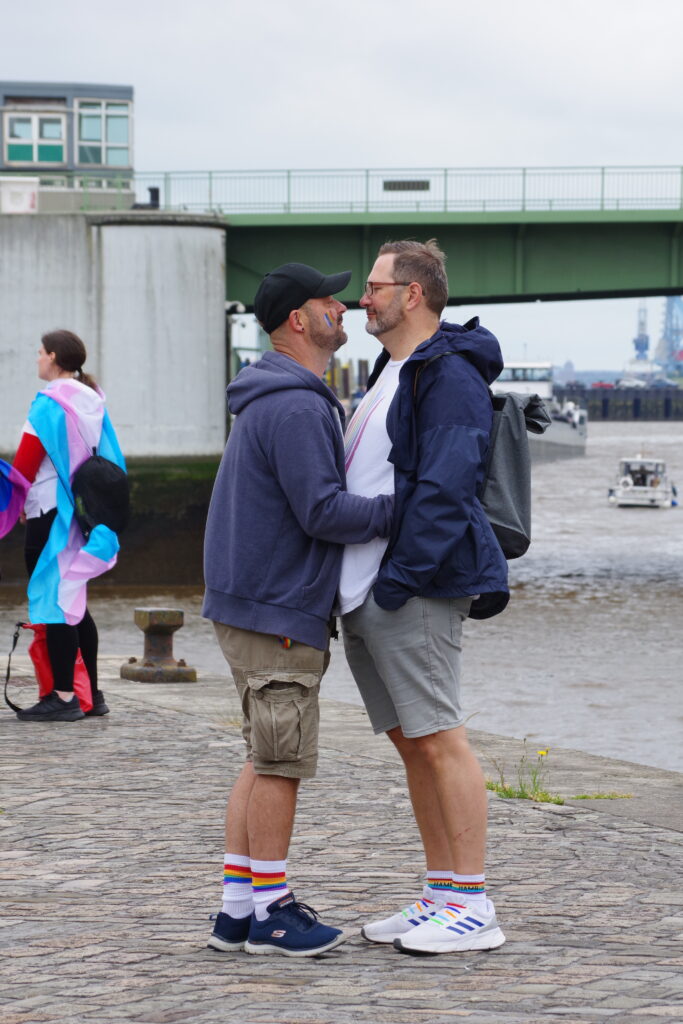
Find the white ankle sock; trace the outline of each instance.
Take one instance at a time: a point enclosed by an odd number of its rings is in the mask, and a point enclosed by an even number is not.
[[[423,890],[423,898],[431,900],[440,905],[444,904],[451,896],[451,886],[452,874],[450,870],[446,871],[432,871],[428,869],[425,878],[425,884]]]
[[[286,895],[290,890],[286,880],[286,860],[276,861],[256,860],[252,858],[250,862],[251,868],[254,905],[254,912],[257,920],[262,921],[268,917],[267,906]]]
[[[243,918],[249,916],[253,911],[252,880],[249,856],[226,853],[224,860],[224,868],[223,889],[222,912],[234,918]]]
[[[487,898],[484,874],[474,875],[465,875],[453,873],[449,901],[458,905],[465,905],[473,909],[485,912],[487,905]]]

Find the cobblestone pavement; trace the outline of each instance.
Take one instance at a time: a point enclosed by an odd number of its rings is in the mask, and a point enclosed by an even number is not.
[[[112,712],[107,718],[40,725],[21,723],[5,708],[0,715],[2,745],[2,882],[3,1024],[90,1022],[289,1024],[417,1024],[446,1024],[462,1018],[477,1024],[528,1024],[555,1019],[571,1022],[683,1020],[683,835],[680,775],[566,751],[551,751],[547,787],[566,796],[615,789],[634,798],[548,805],[491,796],[488,883],[508,942],[495,952],[412,958],[362,940],[359,925],[409,902],[421,888],[422,863],[399,765],[386,739],[373,737],[361,708],[325,701],[319,778],[303,786],[288,871],[295,892],[351,937],[325,957],[305,961],[214,952],[206,948],[210,913],[219,910],[222,863],[222,822],[226,792],[242,761],[237,709],[230,682],[212,677],[192,686],[135,684],[118,679],[119,657],[103,661],[103,684]],[[521,754],[520,742],[476,732],[471,736],[490,775],[493,761],[512,774]],[[34,688],[13,686],[20,705],[32,702]],[[27,672],[27,660],[18,658],[16,676]]]

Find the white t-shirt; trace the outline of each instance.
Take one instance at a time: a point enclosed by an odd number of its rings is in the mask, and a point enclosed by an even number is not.
[[[347,486],[348,492],[368,497],[394,493],[394,467],[387,460],[392,446],[386,427],[386,416],[399,383],[399,372],[405,360],[388,362],[375,383],[362,400],[348,425],[345,436],[345,455]],[[382,558],[388,543],[388,538],[376,538],[366,543],[346,546],[343,555],[338,604],[341,613],[345,614],[360,606],[365,600],[377,577]]]
[[[27,494],[24,511],[27,518],[37,518],[42,514],[55,508],[57,503],[57,473],[50,458],[46,454],[42,460],[34,480]],[[22,433],[29,434],[37,437],[37,433],[27,419],[23,427]]]

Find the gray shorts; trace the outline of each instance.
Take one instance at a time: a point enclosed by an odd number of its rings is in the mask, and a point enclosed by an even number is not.
[[[371,591],[363,605],[342,617],[343,636],[347,659],[364,702],[375,733],[382,733],[399,726],[407,738],[420,737],[460,726],[463,721],[460,699],[461,640],[463,622],[469,612],[472,598],[444,599],[414,597],[397,611],[386,611],[377,606]]]
[[[214,627],[220,647],[230,667],[240,698],[243,714],[242,732],[247,746],[247,759],[252,761],[256,773],[295,778],[312,778],[316,773],[318,749],[320,683],[329,663],[329,650],[323,651],[292,640],[290,648],[285,648],[276,636],[242,629],[215,622]]]

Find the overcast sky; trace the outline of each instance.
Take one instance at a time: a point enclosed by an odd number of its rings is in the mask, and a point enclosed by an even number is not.
[[[681,121],[683,0],[489,0],[482,4],[452,0],[350,0],[341,5],[324,5],[312,0],[168,1],[160,5],[118,0],[116,4],[82,0],[35,0],[28,6],[5,4],[0,27],[0,74],[3,79],[131,84],[135,89],[135,160],[137,170],[180,169],[630,165],[683,163]],[[507,358],[573,359],[579,369],[621,367],[631,356],[639,300],[632,300],[478,308],[483,320],[499,334]],[[659,337],[664,300],[648,301],[652,341]]]

